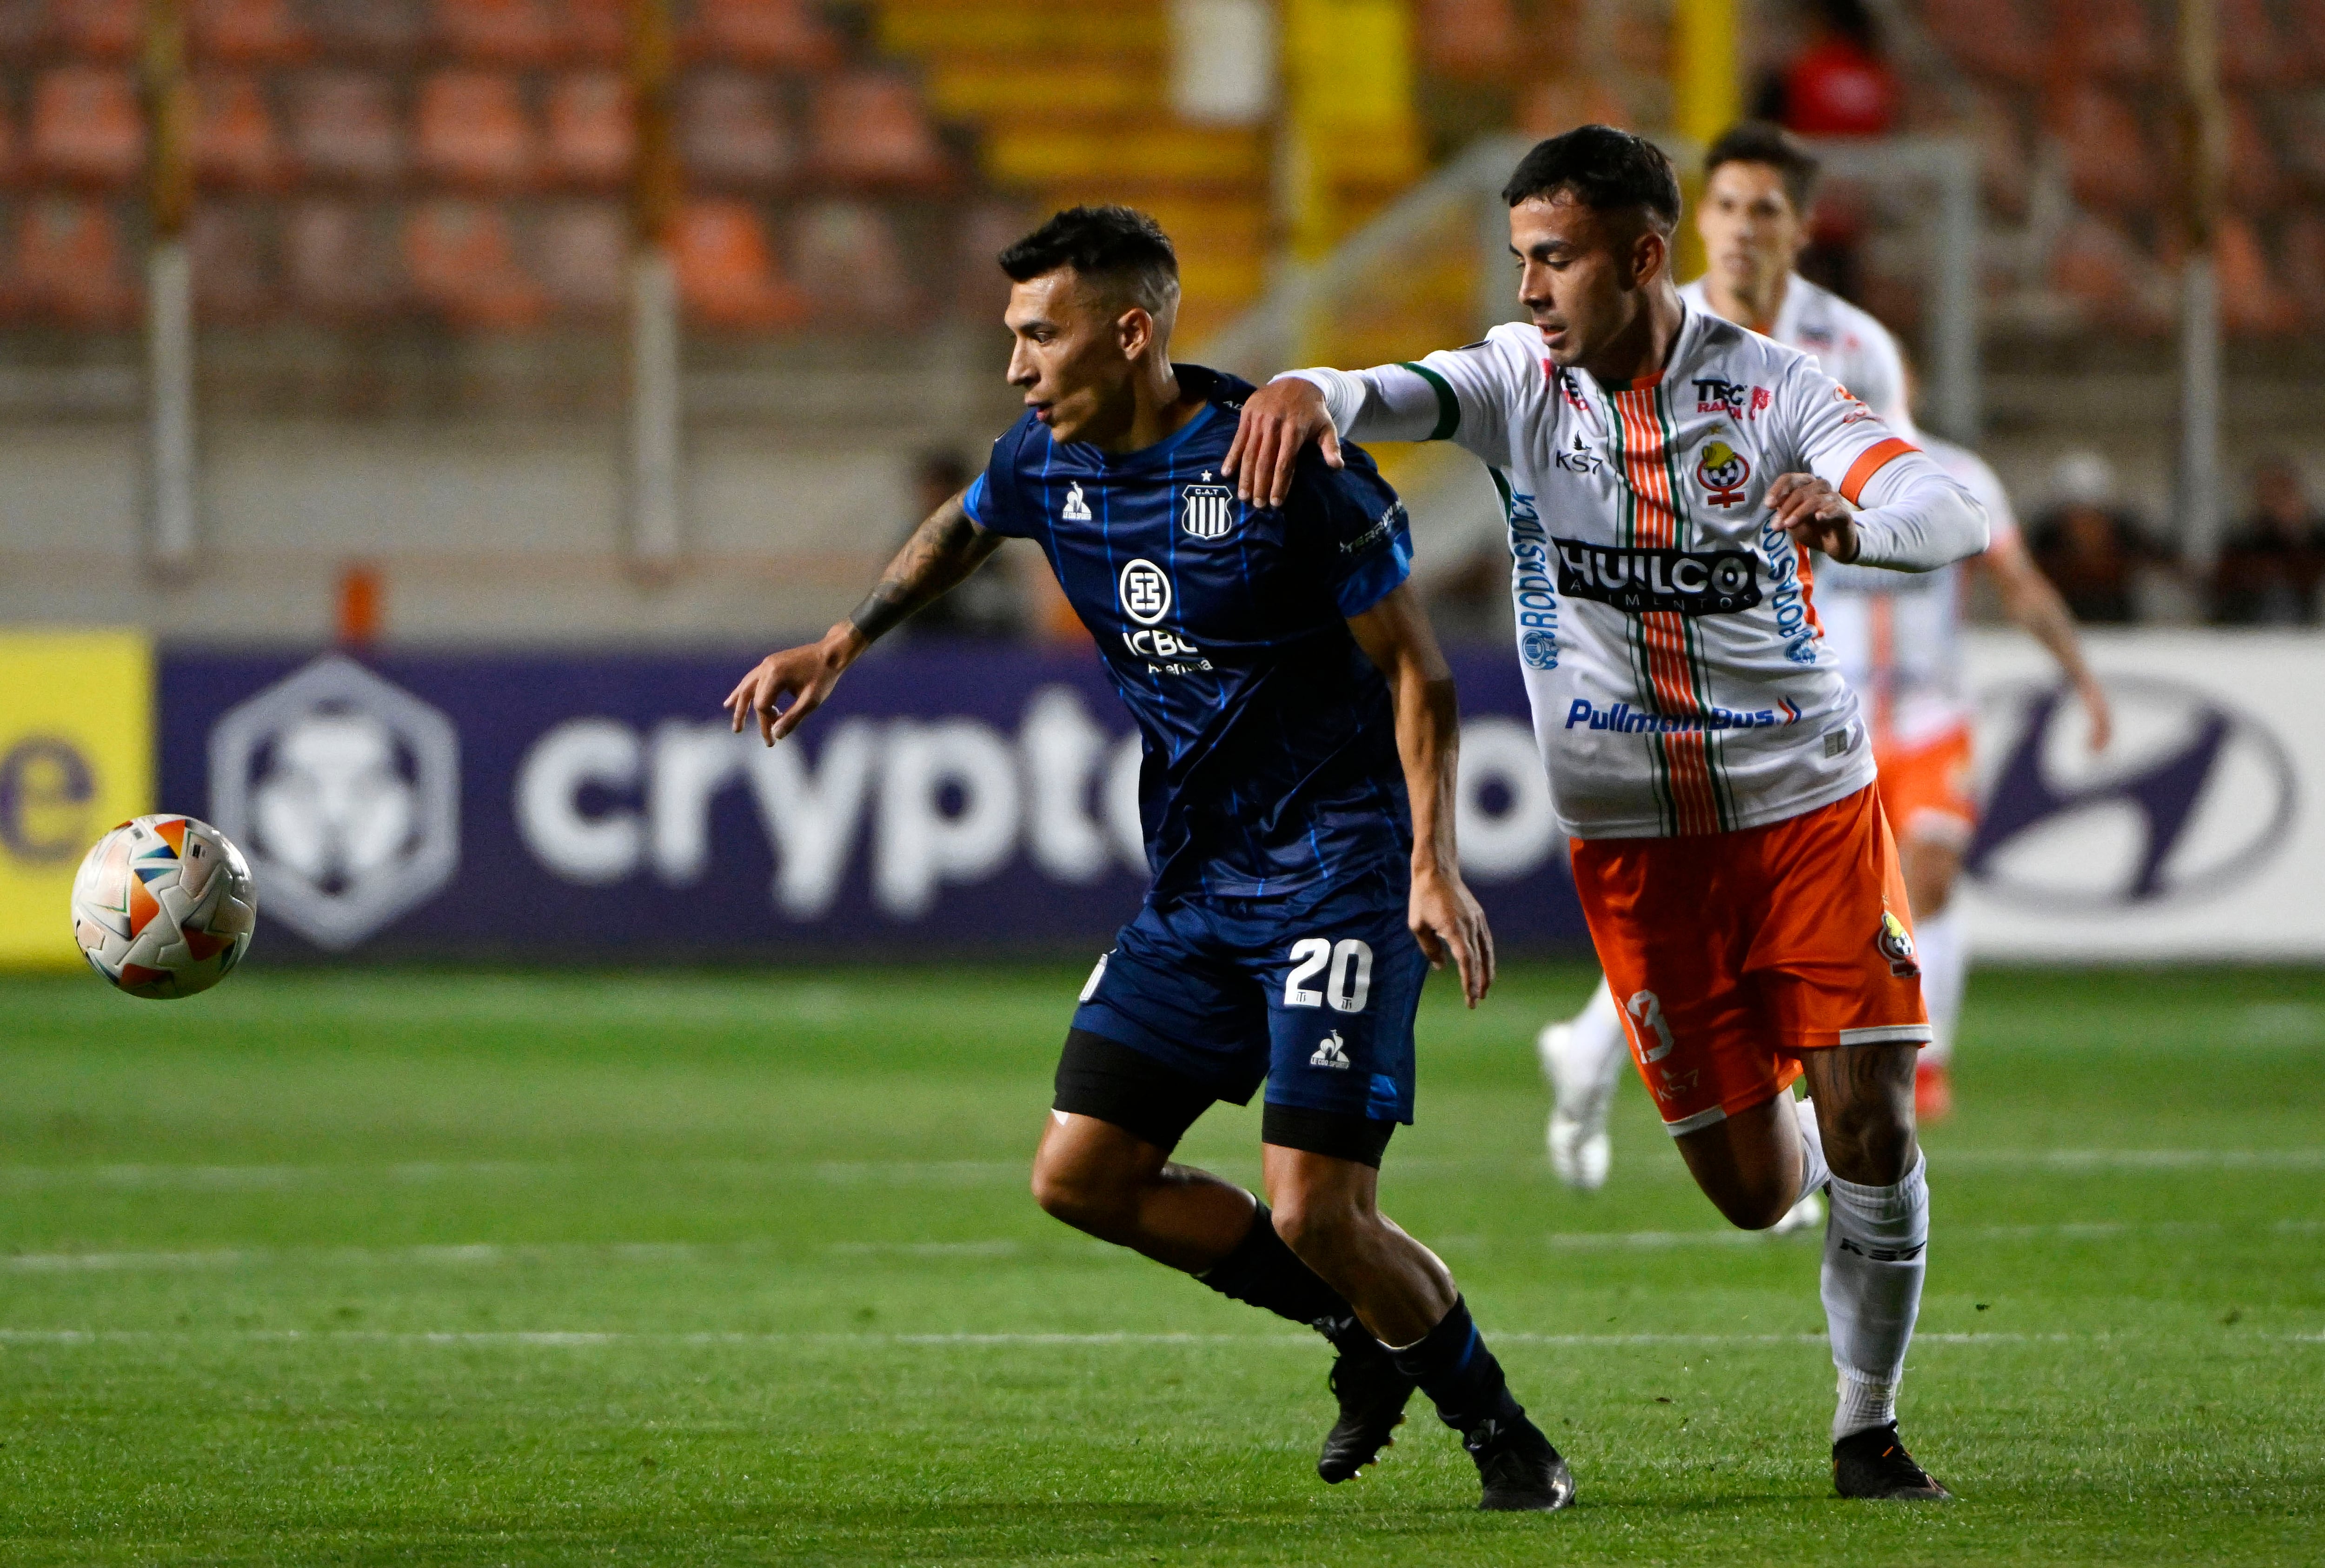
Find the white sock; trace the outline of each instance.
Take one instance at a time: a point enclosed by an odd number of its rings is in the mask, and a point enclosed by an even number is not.
[[[1573,1032],[1572,1060],[1581,1070],[1576,1076],[1592,1098],[1598,1098],[1611,1092],[1619,1075],[1619,1065],[1629,1054],[1628,1036],[1622,1015],[1603,976],[1582,1011],[1570,1021]]]
[[[1950,903],[1941,913],[1916,920],[1913,934],[1922,977],[1922,990],[1932,1027],[1933,1039],[1922,1053],[1922,1060],[1941,1065],[1950,1062],[1966,983],[1967,960],[1965,934],[1958,905]]]
[[[1832,1438],[1894,1420],[1894,1403],[1923,1285],[1928,1225],[1926,1161],[1920,1155],[1904,1179],[1892,1186],[1863,1186],[1832,1176],[1828,1186],[1829,1208],[1820,1287],[1840,1387]]]
[[[1802,1199],[1823,1189],[1830,1179],[1829,1169],[1821,1145],[1820,1128],[1817,1121],[1812,1099],[1800,1099],[1793,1102],[1803,1146],[1804,1175],[1801,1190],[1794,1201],[1794,1207]]]

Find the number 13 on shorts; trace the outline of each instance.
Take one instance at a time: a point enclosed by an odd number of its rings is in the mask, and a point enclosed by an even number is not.
[[[1370,994],[1374,955],[1368,943],[1352,937],[1335,942],[1327,938],[1311,937],[1294,942],[1288,954],[1291,968],[1285,980],[1283,1003],[1285,1007],[1317,1007],[1328,1005],[1335,1011],[1352,1014],[1364,1011]],[[1320,976],[1324,977],[1320,989],[1312,983]]]

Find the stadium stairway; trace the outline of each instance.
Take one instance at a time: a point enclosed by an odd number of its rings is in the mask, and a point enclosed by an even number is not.
[[[1187,302],[1180,326],[1191,341],[1237,313],[1264,289],[1269,252],[1272,166],[1267,128],[1194,124],[1173,112],[1169,93],[1169,14],[1163,0],[1125,0],[1098,8],[1070,0],[1023,0],[1004,8],[974,0],[880,0],[877,34],[883,51],[922,62],[936,112],[977,131],[985,178],[1038,213],[1086,200],[1128,201],[1155,214],[1179,246]]]

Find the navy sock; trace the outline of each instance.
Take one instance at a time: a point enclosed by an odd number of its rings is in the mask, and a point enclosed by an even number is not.
[[[1464,1299],[1459,1297],[1437,1326],[1414,1345],[1389,1351],[1398,1369],[1414,1379],[1437,1406],[1440,1420],[1462,1434],[1464,1443],[1475,1454],[1526,1424],[1523,1409],[1509,1392],[1502,1368],[1477,1331]]]
[[[1257,1203],[1250,1229],[1227,1257],[1196,1278],[1214,1291],[1312,1328],[1344,1351],[1379,1354],[1382,1347],[1361,1324],[1350,1304],[1302,1262],[1276,1232],[1268,1205]]]

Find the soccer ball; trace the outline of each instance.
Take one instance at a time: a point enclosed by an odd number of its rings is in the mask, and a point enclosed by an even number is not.
[[[190,996],[213,987],[235,968],[247,948],[255,923],[256,901],[249,868],[241,852],[217,829],[188,816],[164,814],[138,817],[110,830],[88,852],[76,876],[70,902],[75,937],[89,964],[110,983],[132,996],[160,1000]]]

